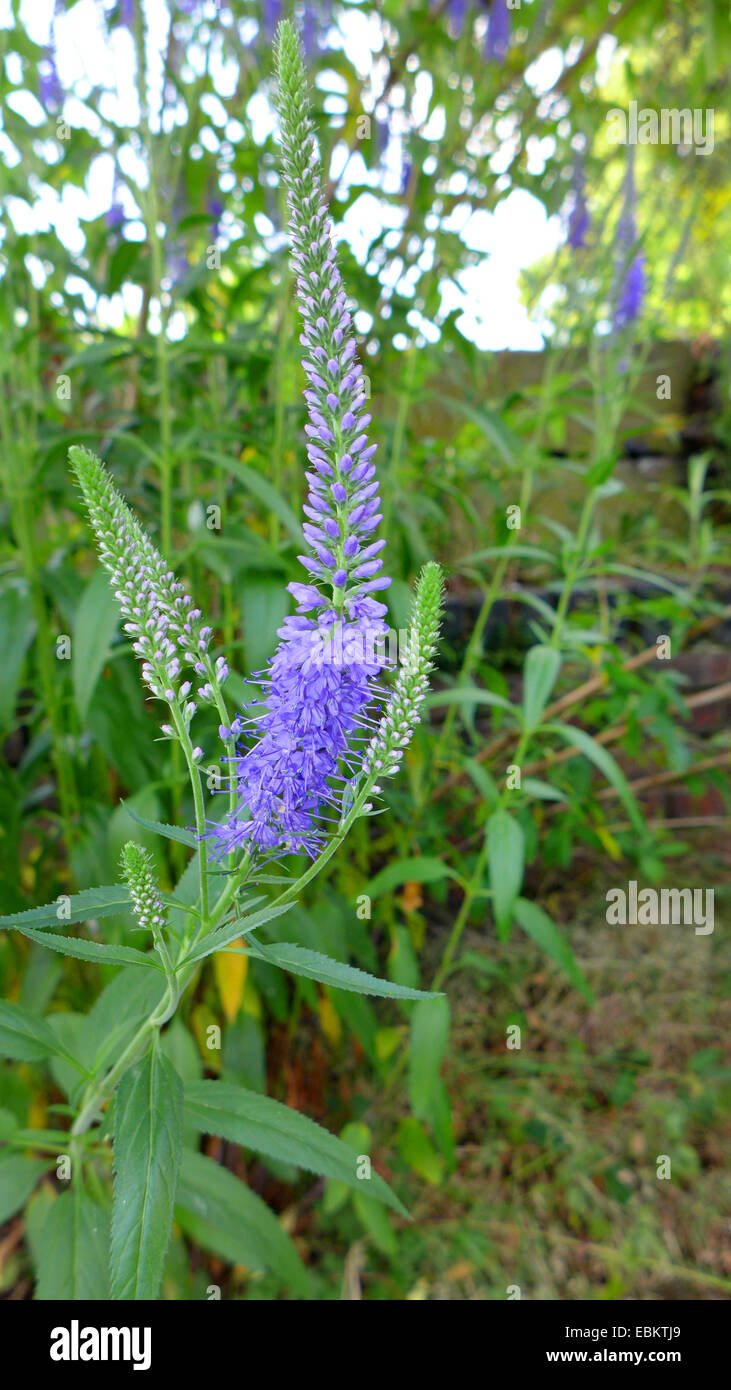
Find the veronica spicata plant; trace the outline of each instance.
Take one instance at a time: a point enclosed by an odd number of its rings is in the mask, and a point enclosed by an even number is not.
[[[361,818],[374,814],[381,784],[397,772],[425,698],[439,628],[442,582],[438,565],[427,564],[416,585],[408,648],[395,672],[388,670],[382,565],[378,489],[362,380],[322,189],[321,172],[298,41],[290,23],[278,28],[276,48],[283,176],[288,194],[293,265],[296,272],[309,424],[304,581],[289,584],[298,611],[285,621],[258,702],[232,714],[226,701],[227,660],[213,651],[213,631],[121,497],[101,462],[82,447],[70,449],[71,463],[150,699],[166,707],[161,738],[179,748],[190,780],[195,826],[175,827],[142,820],[147,829],[194,849],[194,890],[162,893],[150,856],[133,841],[123,848],[120,883],[88,890],[1,921],[47,949],[119,969],[86,1018],[73,1028],[60,1012],[44,1018],[18,1003],[0,1003],[0,1055],[36,1063],[51,1059],[55,1079],[68,1096],[68,1129],[2,1132],[21,1205],[44,1170],[67,1158],[69,1186],[51,1201],[38,1240],[59,1253],[39,1277],[39,1298],[150,1299],[159,1293],[173,1218],[204,1245],[217,1213],[224,1213],[227,1258],[274,1270],[294,1291],[306,1295],[310,1279],[287,1235],[260,1198],[190,1143],[190,1132],[212,1134],[359,1189],[358,1157],[349,1146],[282,1103],[232,1084],[208,1079],[183,1084],[164,1031],[207,956],[229,949],[340,989],[410,1000],[425,996],[310,950],[265,939],[267,925],[288,910]],[[228,780],[221,818],[206,812],[194,723],[204,705],[216,707]],[[135,947],[66,933],[66,926],[129,911],[138,933]],[[297,878],[268,873],[268,860],[305,853],[311,862]],[[373,1173],[366,1194],[403,1211],[387,1183]],[[272,884],[280,890],[270,901],[251,890]]]

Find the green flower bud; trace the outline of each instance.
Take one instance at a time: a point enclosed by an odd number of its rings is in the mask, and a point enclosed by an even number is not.
[[[428,692],[428,678],[434,664],[433,659],[439,634],[442,609],[443,577],[440,565],[430,562],[421,570],[412,607],[409,646],[405,661],[400,667],[386,710],[366,751],[363,768],[366,777],[375,774],[378,779],[395,774],[420,718],[420,708]]]
[[[129,889],[132,902],[132,909],[140,928],[151,931],[156,942],[166,925],[166,917],[159,890],[154,877],[150,857],[142,847],[135,842],[129,841],[124,845],[120,861],[123,877]]]

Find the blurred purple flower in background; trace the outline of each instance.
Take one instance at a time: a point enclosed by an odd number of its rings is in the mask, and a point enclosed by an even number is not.
[[[387,149],[390,138],[390,129],[388,121],[381,121],[375,118],[375,150],[380,163]]]
[[[573,204],[568,225],[568,243],[576,251],[585,245],[590,223],[590,219],[584,195],[585,175],[583,156],[578,152],[575,157],[572,183],[573,197]]]
[[[615,236],[615,277],[612,297],[613,307],[612,327],[616,331],[621,331],[638,317],[643,303],[645,283],[644,267],[645,259],[642,252],[633,253],[638,241],[636,222],[636,190],[635,186],[633,150],[630,145],[625,185],[624,200]]]
[[[282,14],[282,5],[281,0],[262,0],[262,17],[261,26],[262,32],[267,41],[271,43],[273,39],[276,26]]]
[[[407,193],[413,167],[411,161],[405,157],[402,162],[401,175],[400,195],[404,197]]]
[[[464,28],[468,6],[467,0],[448,0],[447,6],[447,10],[452,27],[457,35],[461,34]]]
[[[212,196],[207,201],[207,210],[212,219],[209,231],[211,239],[215,241],[220,232],[220,222],[224,209],[224,205],[220,198],[216,196]]]
[[[111,230],[115,230],[124,224],[126,220],[126,216],[122,205],[114,199],[105,216],[107,227]]]
[[[310,62],[317,56],[318,46],[319,17],[314,4],[306,4],[302,21],[301,30],[302,45],[306,59]]]
[[[485,45],[485,58],[499,63],[503,61],[507,54],[510,42],[511,23],[510,12],[507,5],[507,0],[493,0],[490,9],[487,35]]]
[[[64,91],[57,70],[54,49],[49,45],[45,50],[44,56],[39,65],[38,74],[38,94],[40,102],[45,107],[61,107],[64,97]]]
[[[120,0],[118,11],[118,24],[126,28],[132,29],[134,24],[135,14],[135,0]]]

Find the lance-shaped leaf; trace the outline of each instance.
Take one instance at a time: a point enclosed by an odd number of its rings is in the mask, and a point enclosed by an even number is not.
[[[219,951],[232,942],[288,911],[294,904],[271,905],[251,915],[239,918],[207,936],[182,960],[176,966],[176,970],[202,959],[215,952]]]
[[[29,1158],[20,1153],[2,1153],[0,1157],[0,1226],[24,1205],[43,1173],[51,1166],[51,1158],[43,1160]]]
[[[523,711],[526,728],[533,730],[538,726],[550,695],[557,679],[561,664],[560,653],[551,647],[540,645],[531,648],[526,656],[524,670]]]
[[[408,882],[428,883],[438,881],[446,877],[458,877],[455,873],[437,857],[414,857],[396,860],[390,863],[369,882],[366,890],[369,896],[374,897],[390,892]]]
[[[584,730],[574,725],[557,723],[546,726],[546,732],[555,732],[566,742],[581,751],[602,773],[616,790],[626,810],[633,828],[642,841],[646,839],[647,829],[640,810],[625,776],[618,764],[606,748]]]
[[[149,819],[139,814],[130,804],[123,801],[122,804],[130,818],[142,827],[154,832],[164,838],[181,843],[193,849],[197,844],[195,833],[189,830],[167,824],[153,819]]]
[[[115,1173],[110,1266],[112,1299],[141,1300],[157,1298],[171,1231],[182,1144],[182,1084],[176,1070],[156,1045],[150,1050],[141,1065],[124,1073],[117,1093],[114,1132],[114,1155]]]
[[[83,890],[78,894],[61,899],[54,903],[0,918],[0,930],[33,928],[41,929],[47,926],[69,925],[116,914],[128,908],[130,904],[129,892],[124,885],[118,884]]]
[[[446,1052],[450,1022],[450,1012],[448,1000],[443,995],[433,1005],[424,1001],[418,1004],[411,1017],[409,1056],[409,1090],[412,1109],[417,1119],[428,1118],[431,1102],[438,1086],[440,1068]]]
[[[270,1269],[284,1280],[287,1285],[304,1297],[311,1296],[310,1278],[292,1242],[271,1210],[261,1198],[231,1173],[208,1157],[186,1150],[183,1154],[176,1208],[176,1218],[183,1229],[196,1243],[232,1264],[242,1264],[253,1270]]]
[[[43,946],[69,956],[102,964],[139,964],[163,971],[163,967],[155,957],[131,947],[87,940],[82,938],[62,936],[48,931],[20,928],[17,929],[25,936]]]
[[[493,908],[500,940],[506,940],[510,930],[513,905],[522,885],[524,871],[525,847],[523,831],[519,822],[502,807],[492,813],[487,823],[487,852]]]
[[[578,966],[570,946],[555,924],[542,908],[529,900],[518,897],[513,906],[513,913],[519,924],[547,955],[551,957],[566,974],[576,989],[580,991],[591,1005],[595,1001],[590,987]]]
[[[396,984],[387,980],[380,979],[358,968],[334,960],[327,956],[292,943],[268,945],[258,942],[251,942],[248,947],[248,953],[269,962],[290,973],[315,980],[326,985],[356,993],[401,999],[422,1000],[436,999],[438,995]]]
[[[80,1070],[85,1071],[80,1063],[68,1052],[47,1022],[19,1004],[0,1000],[0,1056],[22,1061],[40,1061],[49,1056],[62,1056]]]
[[[323,1176],[341,1181],[357,1190],[364,1190],[404,1215],[408,1214],[400,1201],[385,1182],[375,1173],[368,1179],[359,1176],[358,1156],[338,1138],[306,1117],[277,1101],[225,1082],[202,1080],[185,1086],[185,1119],[202,1133],[217,1135],[283,1162],[296,1165]]]
[[[107,1214],[76,1181],[72,1189],[61,1194],[50,1207],[37,1242],[38,1276],[36,1299],[42,1301],[77,1301],[82,1300],[105,1301],[109,1298],[107,1266],[109,1221]]]

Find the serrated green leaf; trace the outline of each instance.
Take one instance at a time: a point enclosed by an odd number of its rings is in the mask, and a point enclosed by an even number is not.
[[[83,1070],[73,1056],[67,1051],[47,1022],[20,1005],[9,1001],[0,1001],[0,1056],[23,1061],[39,1061],[51,1056],[61,1056]]]
[[[0,1155],[0,1226],[24,1205],[40,1178],[51,1165],[51,1159],[45,1160],[32,1159],[20,1154],[6,1153]]]
[[[83,890],[79,893],[62,899],[64,912],[59,912],[59,902],[19,912],[0,918],[0,930],[22,929],[28,927],[39,929],[52,925],[71,925],[116,914],[130,906],[129,892],[124,885],[113,885]]]
[[[204,1080],[185,1086],[185,1118],[201,1132],[220,1136],[276,1159],[343,1182],[358,1191],[364,1180],[357,1177],[357,1155],[340,1140],[305,1116],[274,1100],[224,1082]],[[398,1198],[376,1173],[368,1182],[368,1193],[404,1215],[409,1215]]]
[[[54,1200],[48,1211],[35,1247],[38,1261],[38,1276],[36,1299],[40,1301],[107,1301],[109,1297],[108,1282],[108,1258],[109,1224],[107,1212],[91,1199],[77,1181],[71,1191],[64,1192]]]
[[[230,1172],[212,1159],[187,1150],[183,1155],[176,1206],[176,1218],[183,1229],[196,1243],[232,1264],[242,1264],[252,1270],[270,1269],[282,1278],[288,1286],[304,1297],[311,1296],[311,1282],[293,1244],[274,1214],[262,1199]]]
[[[268,945],[258,942],[250,942],[247,950],[251,955],[267,961],[290,973],[306,977],[336,988],[362,994],[393,998],[427,1000],[431,998],[437,999],[440,995],[411,988],[378,978],[360,969],[334,960],[327,956],[292,943]]]
[[[167,839],[181,843],[192,848],[196,848],[197,842],[194,832],[141,816],[132,806],[129,802],[121,801],[124,808],[131,819],[141,826]]]
[[[157,1298],[171,1231],[182,1145],[182,1083],[173,1066],[157,1046],[153,1047],[139,1066],[124,1073],[116,1097],[114,1131],[114,1163],[115,1171],[110,1254],[111,1297],[120,1300],[144,1300]]]
[[[74,1050],[88,1061],[90,1070],[97,1072],[106,1063],[114,1059],[123,1051],[142,1020],[159,1005],[166,988],[166,981],[159,973],[145,970],[135,965],[122,968],[102,991],[85,1019]]]
[[[100,964],[139,964],[163,971],[163,967],[153,955],[146,954],[134,948],[71,937],[62,936],[48,931],[17,928],[25,936],[41,945],[66,955]]]
[[[242,917],[209,935],[187,956],[176,965],[177,971],[220,950],[232,942],[290,910],[296,904],[291,904],[272,905],[252,915]]]

